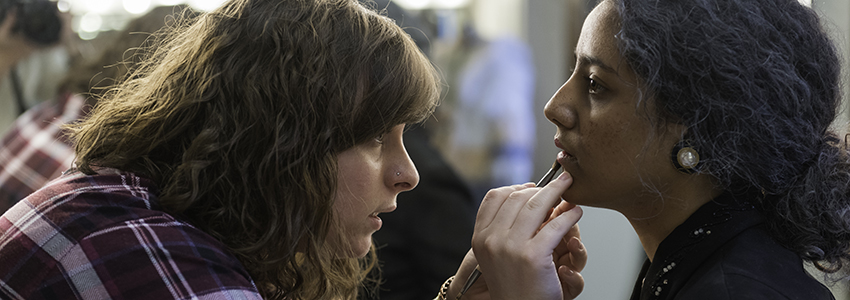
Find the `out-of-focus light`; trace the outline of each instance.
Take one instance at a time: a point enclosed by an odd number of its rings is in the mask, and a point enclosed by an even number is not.
[[[395,3],[396,3],[400,6],[406,9],[415,10],[420,10],[426,8],[430,6],[432,1],[430,0],[396,0]]]
[[[80,21],[80,32],[98,32],[101,28],[103,24],[103,20],[99,14],[90,12],[83,15]]]
[[[160,1],[156,1],[161,5],[166,6],[170,6],[175,5],[182,4],[186,2],[185,0],[158,0]]]
[[[210,11],[215,9],[222,5],[225,1],[226,0],[190,0],[189,5],[194,8],[201,11]]]
[[[71,7],[71,3],[67,0],[61,0],[57,2],[57,7],[59,11],[63,13],[67,13],[70,11]]]
[[[110,22],[106,22],[103,27],[104,31],[114,30],[115,31],[119,31],[124,29],[129,20],[123,19],[121,20],[113,20]]]
[[[454,9],[466,6],[469,2],[469,0],[432,0],[433,4],[431,5],[436,8],[445,9]]]
[[[151,0],[123,0],[123,6],[126,11],[132,14],[141,14],[147,12],[151,5]]]
[[[109,12],[112,8],[113,2],[115,1],[109,0],[86,0],[82,2],[85,3],[85,10],[83,10],[87,12],[104,13]]]
[[[810,7],[812,6],[812,0],[798,0],[801,4],[805,6]]]
[[[82,31],[78,32],[78,34],[81,40],[91,40],[97,37],[99,33],[100,32],[93,32]]]

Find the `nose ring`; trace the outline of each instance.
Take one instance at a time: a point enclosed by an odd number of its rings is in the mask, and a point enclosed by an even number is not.
[[[396,176],[400,176],[400,172],[398,172],[397,171]]]

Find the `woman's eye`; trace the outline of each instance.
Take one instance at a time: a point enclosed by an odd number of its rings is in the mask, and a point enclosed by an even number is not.
[[[597,81],[591,78],[588,78],[588,92],[591,94],[596,94],[602,91],[603,88],[600,85]]]
[[[381,134],[376,137],[375,136],[375,141],[380,144],[382,144],[384,139],[384,134]]]

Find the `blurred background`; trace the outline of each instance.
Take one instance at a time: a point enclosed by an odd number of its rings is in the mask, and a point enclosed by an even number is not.
[[[469,186],[476,200],[488,189],[494,186],[534,181],[549,169],[557,152],[552,141],[556,129],[542,115],[543,107],[553,93],[568,79],[573,63],[572,52],[585,16],[595,4],[597,0],[395,0],[414,24],[403,17],[396,20],[402,27],[411,26],[425,38],[425,44],[420,44],[446,77],[445,100],[433,117],[425,125],[435,146]],[[98,56],[110,34],[123,30],[129,21],[157,7],[184,4],[200,11],[210,10],[222,4],[222,0],[58,0],[53,2],[61,13],[63,24],[62,37],[57,43],[40,47],[17,64],[18,93],[9,76],[4,76],[0,85],[0,132],[5,132],[23,110],[55,97],[56,84],[73,60],[85,60]],[[636,236],[625,218],[612,211],[587,208],[580,223],[583,239],[591,255],[584,274],[587,285],[579,299],[628,299],[639,268],[645,256]],[[805,2],[821,14],[839,46],[845,62],[850,58],[850,0],[814,0]],[[845,107],[834,124],[836,131],[847,132],[848,116],[846,104],[850,91],[845,83]],[[834,291],[838,299],[848,299],[846,291]],[[844,82],[850,82],[846,65]]]

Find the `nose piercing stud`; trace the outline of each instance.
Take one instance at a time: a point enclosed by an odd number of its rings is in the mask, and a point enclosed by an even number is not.
[[[400,176],[400,172],[398,172],[397,171],[396,176]]]

